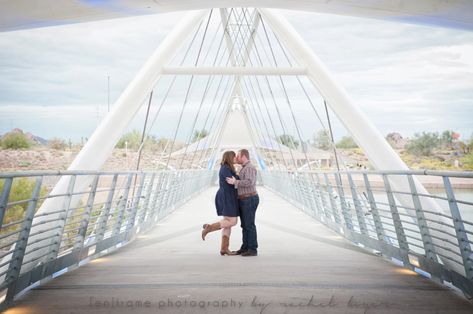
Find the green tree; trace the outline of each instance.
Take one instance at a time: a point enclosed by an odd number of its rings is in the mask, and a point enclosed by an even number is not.
[[[13,181],[8,200],[9,203],[21,201],[30,199],[32,197],[32,193],[36,183],[34,179],[26,178],[15,178]],[[4,216],[3,225],[7,224],[11,222],[17,221],[24,218],[24,214],[28,205],[28,202],[25,202],[8,207]],[[40,193],[40,196],[43,197],[46,195],[47,191],[46,187],[42,186]],[[2,191],[4,186],[5,180],[0,180],[0,191]],[[40,200],[37,205],[38,209],[42,201],[42,200]],[[14,225],[13,228],[17,228],[21,225]],[[2,232],[6,231],[2,227]]]
[[[354,140],[351,136],[343,136],[341,140],[336,143],[336,147],[339,148],[345,149],[358,148],[358,146]]]
[[[138,150],[141,144],[142,134],[141,132],[135,129],[123,135],[118,142],[116,148],[123,148],[127,145],[128,149],[133,150]],[[168,139],[162,138],[158,139],[152,135],[146,135],[144,143],[144,148],[148,151],[159,151],[163,149]]]
[[[141,141],[142,134],[137,130],[133,130],[130,132],[126,133],[121,137],[116,146],[118,148],[125,148],[126,145],[129,149],[135,149],[135,150],[139,148]]]
[[[469,140],[466,141],[467,151],[469,152],[473,152],[473,133],[472,133],[469,139]]]
[[[195,130],[193,135],[192,142],[195,142],[201,139],[206,137],[209,133],[207,130],[203,129],[201,130]]]
[[[297,149],[299,146],[299,142],[297,141],[293,135],[286,134],[282,134],[277,137],[276,140],[277,141],[282,144],[293,149]]]
[[[320,149],[328,150],[329,149],[331,145],[330,144],[331,142],[329,132],[326,130],[320,130],[314,135],[313,142],[314,147],[316,147]]]
[[[465,156],[461,159],[462,167],[465,170],[473,170],[473,152],[470,152],[469,154]]]
[[[27,137],[25,134],[18,132],[11,132],[4,135],[0,142],[2,148],[7,149],[21,149],[30,148],[32,144],[32,143]]]
[[[414,134],[414,138],[407,144],[406,148],[407,152],[417,156],[428,156],[432,155],[433,150],[438,147],[441,142],[438,132],[422,132],[422,134],[418,133]]]
[[[451,130],[446,130],[442,132],[440,139],[440,144],[444,147],[453,147],[453,144],[459,140],[460,134],[455,132]]]

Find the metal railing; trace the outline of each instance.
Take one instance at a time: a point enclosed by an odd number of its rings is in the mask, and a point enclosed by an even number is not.
[[[473,172],[407,171],[365,171],[319,172],[262,171],[261,175],[265,186],[283,197],[301,209],[307,214],[321,222],[351,241],[386,257],[399,264],[434,280],[460,289],[470,300],[473,295],[473,256],[472,252],[473,238]],[[428,192],[416,182],[420,182],[434,192]]]
[[[139,233],[147,230],[173,210],[210,185],[215,173],[208,170],[182,170],[178,171],[143,172],[96,172],[74,171],[41,171],[4,173],[0,175],[0,309],[8,306],[19,293],[36,285],[40,282],[76,268],[95,258],[119,248],[130,241]],[[51,188],[61,179],[67,179],[67,192],[53,195]],[[86,188],[81,188],[79,182],[87,181]],[[45,203],[54,202],[61,205],[54,207]],[[48,210],[40,210],[43,205]]]
[[[138,233],[147,231],[158,221],[210,185],[215,178],[215,172],[206,170],[182,170],[153,172],[110,172],[46,171],[6,173],[0,174],[0,294],[1,308],[7,307],[19,293],[55,276],[74,269],[131,241]],[[377,171],[317,172],[259,171],[260,182],[349,240],[394,260],[398,263],[434,280],[458,287],[469,299],[473,294],[473,255],[471,250],[473,231],[473,173],[422,171]],[[53,194],[50,188],[63,178],[68,178],[66,192]],[[420,190],[416,180],[420,180],[425,186],[441,188],[435,194]],[[43,211],[38,209],[55,199],[62,205]],[[78,182],[88,177],[87,188],[77,189]],[[452,187],[467,187],[468,191]]]

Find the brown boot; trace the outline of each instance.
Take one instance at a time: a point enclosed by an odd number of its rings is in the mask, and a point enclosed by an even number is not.
[[[220,254],[223,256],[224,255],[236,255],[236,253],[232,251],[229,250],[229,236],[223,235],[222,238]]]
[[[221,229],[220,222],[215,222],[217,223],[209,224],[204,224],[203,227],[204,228],[202,232],[202,239],[205,240],[205,236],[210,232],[216,231]]]

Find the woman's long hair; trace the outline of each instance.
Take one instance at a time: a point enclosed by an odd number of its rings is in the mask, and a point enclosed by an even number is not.
[[[233,162],[236,155],[234,151],[227,151],[223,153],[222,159],[220,164],[221,166],[226,165],[228,165],[233,173],[237,173],[236,172]]]

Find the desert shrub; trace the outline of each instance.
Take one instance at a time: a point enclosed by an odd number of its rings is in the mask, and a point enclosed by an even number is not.
[[[67,146],[66,142],[63,140],[58,138],[54,138],[48,141],[48,145],[51,149],[60,150],[65,150]]]
[[[4,135],[0,142],[1,147],[5,149],[23,149],[30,148],[32,144],[32,143],[25,134],[18,132],[11,132]]]

